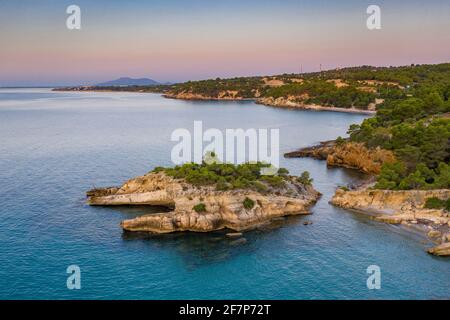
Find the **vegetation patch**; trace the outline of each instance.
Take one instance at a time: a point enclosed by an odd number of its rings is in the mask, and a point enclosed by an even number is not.
[[[306,185],[312,185],[313,180],[310,176],[310,175],[308,171],[305,171],[298,177],[298,181],[303,184]]]
[[[397,81],[405,87],[384,88],[385,100],[378,108],[376,117],[365,119],[361,125],[351,125],[349,131],[350,141],[363,143],[369,148],[379,147],[393,152],[398,160],[396,163],[384,163],[374,188],[381,189],[399,190],[422,189],[450,189],[450,119],[447,115],[450,111],[450,63],[432,66],[415,66],[383,71],[384,78],[393,81]],[[375,72],[374,77],[381,78]]]
[[[206,207],[204,203],[200,203],[198,204],[194,206],[193,205],[193,210],[197,212],[198,213],[203,213],[207,211],[206,208]]]
[[[247,197],[246,197],[243,202],[243,204],[244,208],[248,210],[252,209],[255,205],[255,202],[251,199]]]
[[[272,88],[266,91],[265,96],[276,98],[282,97],[286,98],[290,96],[298,97],[298,99],[307,104],[314,104],[333,107],[344,108],[349,108],[353,107],[361,109],[367,109],[369,104],[375,102],[376,95],[372,92],[369,92],[358,89],[357,85],[350,85],[343,87],[337,87],[334,83],[319,79],[315,79],[299,83],[292,83],[284,85],[280,87]]]
[[[250,189],[262,193],[270,191],[272,189],[281,189],[285,187],[285,182],[293,178],[289,174],[288,170],[284,168],[280,168],[275,175],[266,175],[262,174],[263,169],[270,168],[269,164],[262,163],[258,162],[254,163],[246,163],[237,165],[220,163],[213,163],[209,164],[204,162],[202,164],[188,163],[170,168],[157,167],[151,172],[164,172],[168,175],[176,179],[183,179],[187,182],[195,186],[214,186],[216,190],[223,191],[241,189]],[[305,172],[299,177],[297,177],[298,181],[310,185],[312,181],[309,177],[309,172]]]
[[[426,199],[425,208],[430,209],[445,209],[446,211],[450,211],[450,198],[446,199],[448,200],[444,200],[434,197]]]

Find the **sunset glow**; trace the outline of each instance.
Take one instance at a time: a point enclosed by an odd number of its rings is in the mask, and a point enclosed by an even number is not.
[[[366,11],[369,1],[284,1],[282,6],[276,1],[230,1],[219,3],[208,1],[166,1],[76,1],[82,12],[82,30],[68,30],[65,25],[66,9],[74,1],[28,1],[0,3],[0,86],[88,84],[123,76],[138,77],[149,77],[162,82],[169,81],[173,82],[209,78],[315,71],[322,65],[324,69],[357,65],[407,65],[413,63],[436,63],[448,61],[450,57],[450,2],[443,0],[426,1],[426,6],[415,1],[401,2],[381,1],[382,15],[382,29],[373,31],[366,29]]]

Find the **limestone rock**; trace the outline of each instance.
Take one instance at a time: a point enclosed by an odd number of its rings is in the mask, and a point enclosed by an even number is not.
[[[450,256],[450,242],[448,242],[437,246],[428,250],[428,253],[439,256]]]
[[[435,197],[441,199],[448,199],[450,196],[450,189],[434,190],[410,190],[402,191],[362,189],[349,191],[338,189],[331,201],[332,204],[343,208],[361,211],[375,216],[373,220],[393,224],[401,224],[406,226],[410,226],[414,225],[415,230],[420,230],[431,239],[436,240],[440,240],[444,243],[450,241],[450,218],[447,212],[441,209],[428,209],[424,208],[425,203],[428,198]],[[435,252],[446,252],[441,247]]]
[[[88,192],[88,204],[105,206],[118,205],[147,205],[166,206],[174,210],[170,212],[146,215],[131,219],[122,221],[121,226],[127,231],[142,231],[158,233],[167,233],[179,231],[186,231],[205,232],[228,228],[237,231],[249,229],[278,217],[289,215],[308,214],[310,208],[321,195],[309,185],[304,185],[292,178],[286,181],[286,187],[280,190],[263,194],[252,190],[242,190],[216,191],[214,186],[197,187],[190,184],[181,179],[175,179],[162,172],[158,173],[151,173],[129,180],[119,188],[98,189]],[[243,203],[246,197],[253,200],[255,204],[252,209],[245,209]],[[206,212],[196,212],[193,207],[203,202]]]
[[[364,173],[373,174],[380,174],[381,166],[385,163],[390,163],[395,161],[395,157],[391,151],[378,148],[372,149],[368,149],[362,143],[346,142],[338,145],[335,141],[325,141],[319,145],[305,148],[285,154],[285,157],[310,157],[322,160],[327,160],[327,164],[331,166],[339,166],[358,170]]]
[[[430,238],[437,238],[442,236],[440,235],[442,235],[440,231],[434,230],[432,230],[428,232],[427,236]]]

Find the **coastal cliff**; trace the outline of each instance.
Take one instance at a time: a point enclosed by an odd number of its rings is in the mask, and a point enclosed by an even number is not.
[[[163,233],[182,231],[207,232],[226,228],[238,231],[250,229],[278,217],[289,215],[308,214],[310,208],[318,199],[321,195],[312,186],[301,183],[294,177],[286,177],[283,188],[271,189],[265,192],[259,192],[248,189],[220,191],[211,186],[195,186],[182,179],[176,179],[163,172],[153,172],[143,176],[131,179],[120,187],[91,190],[87,192],[88,204],[105,206],[124,205],[146,205],[165,206],[174,210],[170,212],[146,215],[124,221],[120,224],[124,230]]]
[[[355,169],[368,174],[379,174],[384,163],[390,163],[395,161],[395,155],[390,151],[379,148],[369,149],[361,143],[346,142],[342,143],[338,143],[335,141],[327,141],[315,146],[309,147],[285,154],[285,158],[306,157],[310,157],[321,160],[326,160],[328,166],[337,166]]]
[[[322,111],[329,111],[349,113],[354,113],[367,114],[371,115],[376,113],[376,104],[371,105],[367,110],[353,107],[346,108],[329,106],[325,106],[314,104],[309,104],[302,102],[294,97],[280,97],[276,98],[272,97],[265,97],[257,99],[256,103],[267,106],[283,108],[303,110]]]
[[[376,190],[364,189],[347,191],[343,189],[338,189],[330,202],[334,205],[343,208],[361,211],[372,215],[374,220],[391,224],[400,224],[419,231],[425,234],[439,246],[437,246],[428,250],[428,252],[437,255],[450,255],[450,213],[443,209],[427,209],[425,206],[427,199],[434,198],[445,200],[450,197],[450,190],[446,189],[438,190],[403,190],[399,191],[387,190]]]
[[[349,113],[354,113],[367,114],[371,115],[376,113],[375,109],[375,105],[371,106],[367,110],[355,108],[353,107],[347,108],[328,106],[324,106],[313,104],[307,104],[303,102],[299,102],[295,97],[287,97],[289,98],[281,97],[277,98],[271,97],[260,97],[259,90],[252,90],[252,94],[251,97],[243,97],[238,90],[224,90],[213,96],[185,91],[179,92],[167,92],[163,95],[165,98],[185,100],[206,100],[229,101],[249,100],[261,105],[275,107],[301,110],[324,111],[331,111]]]
[[[248,100],[255,100],[251,98],[245,98],[239,95],[239,91],[235,90],[226,90],[221,92],[215,96],[211,96],[198,93],[186,92],[187,91],[179,92],[168,92],[163,95],[166,98],[172,99],[189,100],[210,100],[225,101]]]

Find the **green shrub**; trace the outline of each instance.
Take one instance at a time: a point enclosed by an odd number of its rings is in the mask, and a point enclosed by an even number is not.
[[[219,191],[226,191],[230,189],[231,187],[231,185],[224,179],[222,179],[218,181],[216,185],[216,190]]]
[[[284,180],[282,177],[278,176],[268,175],[266,175],[261,177],[261,180],[268,183],[271,187],[276,188],[281,188],[285,186]]]
[[[204,203],[200,203],[196,205],[192,209],[198,213],[203,213],[207,211],[206,208],[205,204]]]
[[[277,174],[278,172],[278,175],[284,176],[289,174],[289,171],[285,168],[279,168]]]
[[[450,211],[450,198],[446,199],[448,200],[444,200],[434,197],[426,199],[425,208],[430,209],[444,209],[448,211]]]
[[[335,141],[336,145],[341,146],[344,144],[345,144],[346,140],[340,136],[338,136],[338,137]]]
[[[155,167],[152,171],[153,173],[157,173],[162,172],[166,169],[163,167],[157,166],[159,167]]]
[[[202,164],[188,163],[172,168],[156,168],[154,172],[164,171],[167,175],[177,179],[183,179],[197,187],[210,185],[215,186],[216,190],[223,191],[235,189],[246,189],[250,188],[259,192],[265,192],[269,188],[264,184],[267,184],[274,188],[280,188],[284,187],[284,180],[289,178],[287,169],[283,168],[278,169],[277,175],[272,176],[262,175],[260,170],[270,167],[270,164],[260,163],[262,162],[252,163],[245,163],[237,165],[222,163],[207,163],[203,162]]]
[[[261,192],[259,193],[264,193],[268,191],[268,187],[264,184],[258,181],[254,181],[252,184],[256,191]]]
[[[247,197],[246,197],[243,202],[243,204],[244,208],[248,210],[252,209],[255,205],[255,202],[251,199]]]
[[[303,184],[306,185],[311,185],[314,179],[310,178],[310,175],[308,171],[304,171],[300,176],[299,178],[298,176],[298,181]]]

